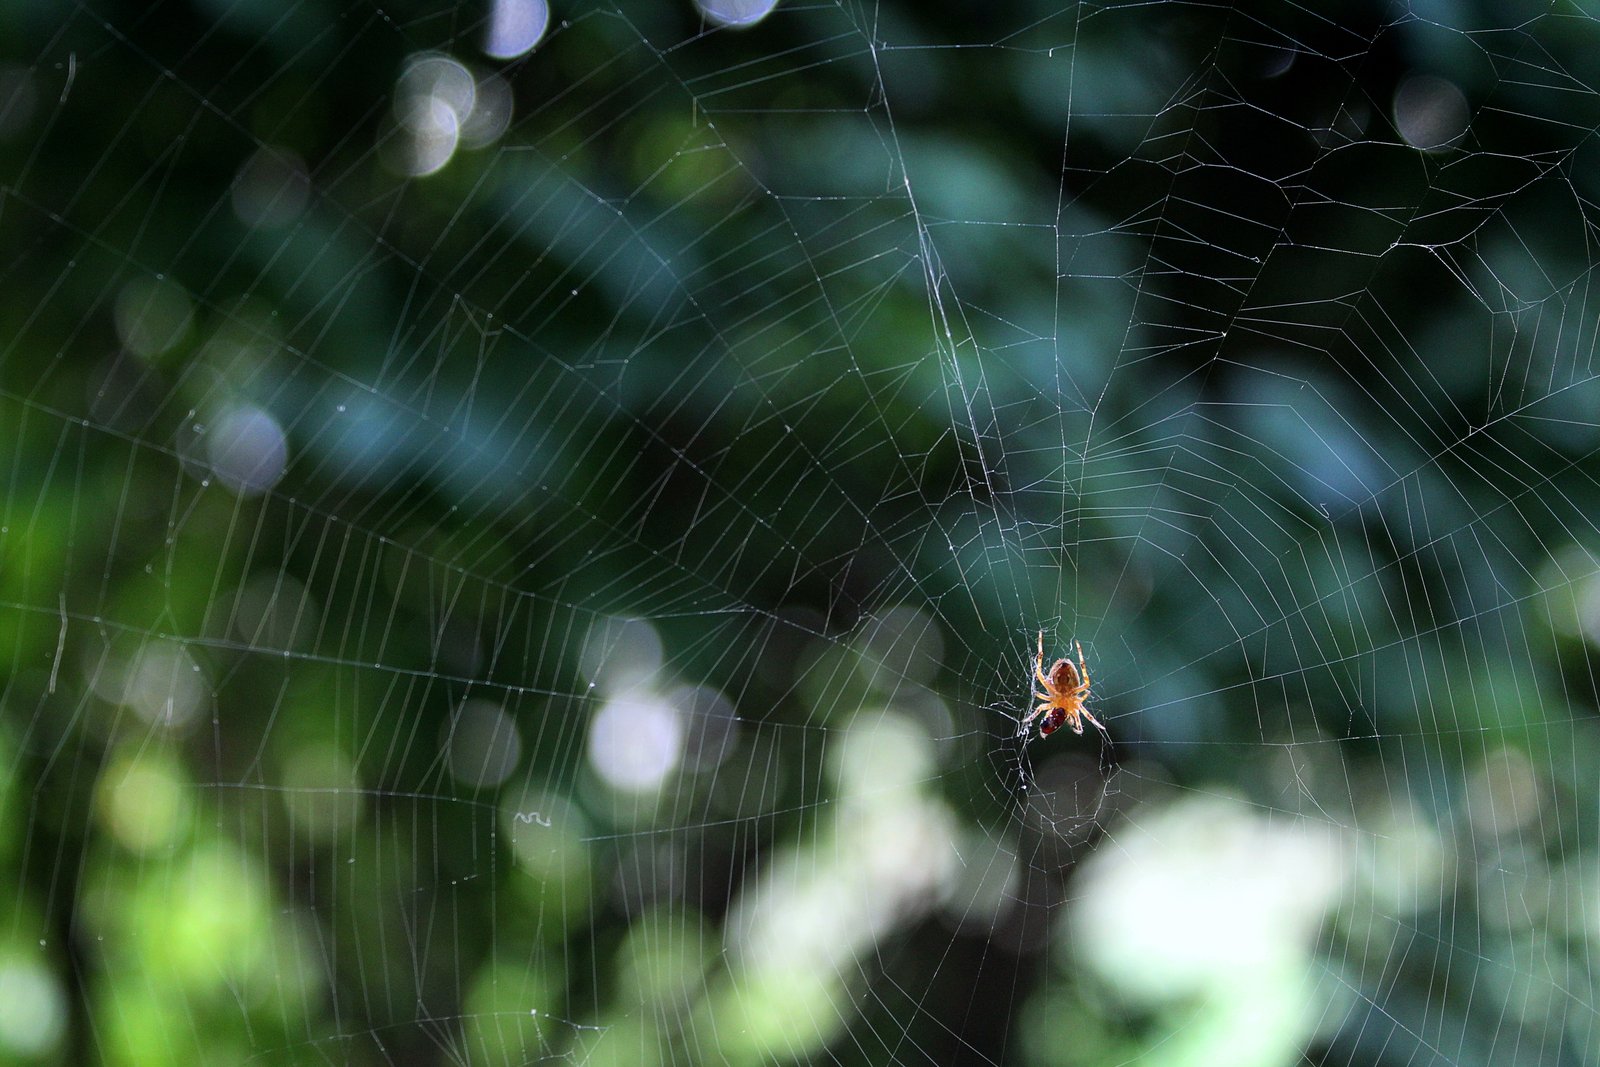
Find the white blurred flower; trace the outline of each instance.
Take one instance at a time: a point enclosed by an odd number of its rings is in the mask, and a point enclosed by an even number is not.
[[[1142,812],[1082,865],[1075,885],[1079,899],[1067,913],[1075,942],[1089,966],[1132,998],[1155,1003],[1221,991],[1268,976],[1294,973],[1305,963],[1322,919],[1345,885],[1342,838],[1334,827],[1281,816],[1270,819],[1237,799],[1200,796],[1152,813]]]

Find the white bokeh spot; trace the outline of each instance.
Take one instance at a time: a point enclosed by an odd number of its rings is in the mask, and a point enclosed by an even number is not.
[[[211,470],[222,484],[242,496],[255,496],[266,492],[276,485],[285,472],[288,460],[288,445],[283,429],[275,418],[264,409],[250,405],[242,405],[226,411],[211,427],[205,439],[207,459]]]
[[[484,50],[487,55],[500,60],[512,60],[532,50],[544,35],[549,23],[549,10],[546,0],[493,0]]]
[[[684,738],[684,727],[679,710],[668,701],[647,696],[625,696],[609,700],[596,716],[590,729],[589,752],[591,765],[602,780],[614,789],[635,794],[657,791],[680,762]]]
[[[746,27],[754,25],[767,17],[777,6],[778,0],[696,0],[697,4],[708,19],[717,24],[730,27]]]

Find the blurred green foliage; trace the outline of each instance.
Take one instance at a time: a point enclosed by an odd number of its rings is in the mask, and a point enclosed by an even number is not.
[[[1594,649],[1600,631],[1591,285],[1600,25],[1579,6],[782,4],[764,22],[717,30],[688,0],[558,5],[530,54],[495,62],[477,3],[10,4],[0,13],[0,1063],[1598,1063]],[[1109,728],[1025,747],[1014,735],[1037,633],[1085,643]],[[506,116],[409,93],[424,57]],[[1238,891],[1182,926],[1208,877]],[[1143,823],[1180,828],[1128,865]]]

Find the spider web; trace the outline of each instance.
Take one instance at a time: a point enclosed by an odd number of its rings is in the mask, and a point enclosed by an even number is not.
[[[1584,6],[1084,4],[544,3],[164,2],[14,6],[0,44],[0,399],[9,453],[0,528],[1,860],[11,916],[0,944],[0,1061],[23,1063],[1600,1064],[1592,944],[1600,936],[1595,645],[1600,636],[1594,211],[1597,23]],[[1022,732],[1041,632],[1048,662],[1082,643],[1102,732]]]

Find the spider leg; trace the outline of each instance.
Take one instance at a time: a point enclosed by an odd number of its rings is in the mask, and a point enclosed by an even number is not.
[[[1090,677],[1084,658],[1081,643],[1075,641],[1075,645],[1078,655],[1079,667],[1082,678],[1081,688],[1086,691],[1089,687]]]
[[[1032,722],[1042,713],[1050,709],[1054,705],[1047,701],[1038,706],[1019,723],[1017,731],[1017,736],[1022,736],[1026,734]]]
[[[1043,633],[1040,629],[1038,636],[1038,646],[1035,671],[1035,676],[1048,689],[1050,685],[1050,679],[1043,673]]]
[[[1080,714],[1085,718],[1103,733],[1108,733],[1104,725],[1085,709],[1080,709]]]

